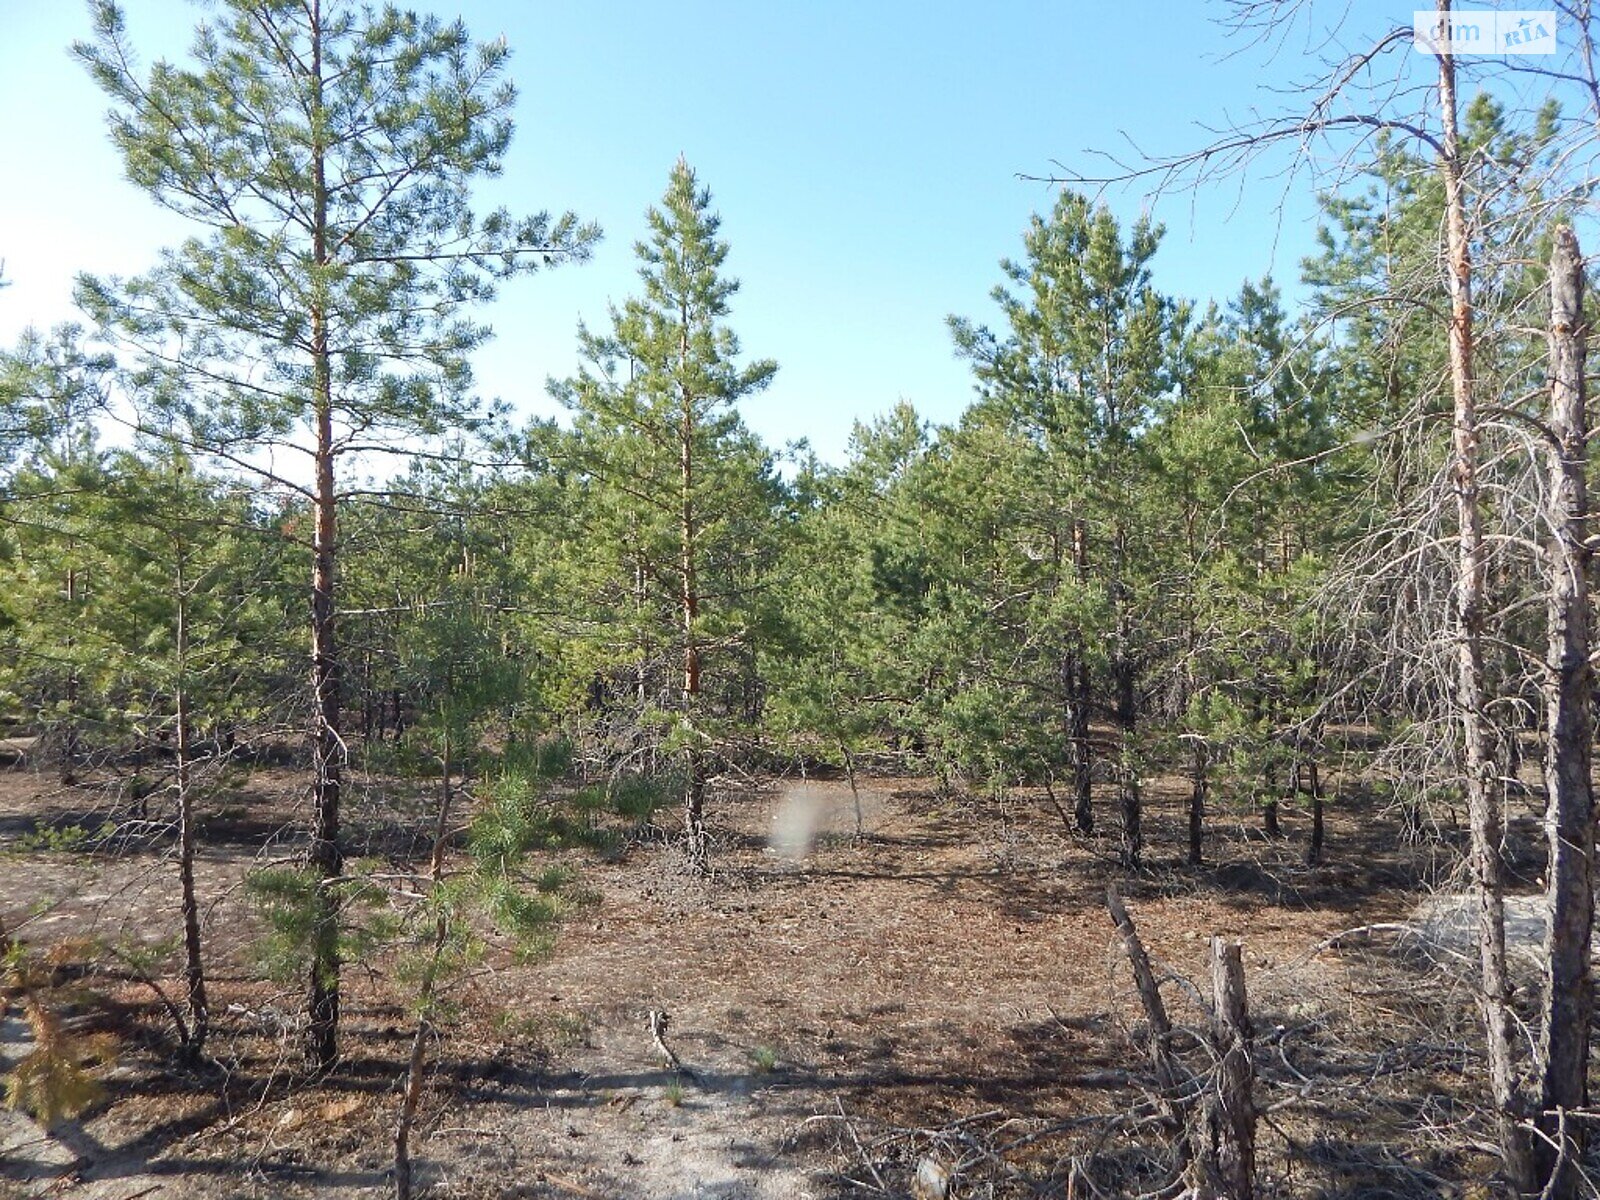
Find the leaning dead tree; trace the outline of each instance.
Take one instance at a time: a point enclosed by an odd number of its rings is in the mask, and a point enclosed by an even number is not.
[[[1251,1200],[1254,1194],[1256,1116],[1251,1034],[1240,944],[1216,937],[1211,940],[1213,999],[1210,1027],[1197,1037],[1206,1059],[1198,1068],[1187,1064],[1177,1050],[1177,1039],[1188,1033],[1172,1025],[1152,965],[1132,919],[1114,886],[1107,890],[1107,905],[1129,962],[1148,1026],[1147,1049],[1164,1107],[1178,1132],[1176,1142],[1183,1196],[1198,1200]]]

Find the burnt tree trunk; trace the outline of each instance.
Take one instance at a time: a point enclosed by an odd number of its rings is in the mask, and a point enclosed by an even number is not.
[[[1545,554],[1548,639],[1544,687],[1547,734],[1544,767],[1547,842],[1548,969],[1543,996],[1539,1127],[1543,1135],[1535,1144],[1544,1197],[1569,1200],[1578,1194],[1584,1121],[1567,1121],[1566,1113],[1587,1108],[1587,1072],[1593,992],[1590,948],[1594,917],[1593,851],[1596,831],[1590,766],[1594,733],[1591,692],[1586,493],[1587,443],[1582,259],[1571,227],[1558,228],[1551,262],[1550,399],[1546,530],[1550,532]]]

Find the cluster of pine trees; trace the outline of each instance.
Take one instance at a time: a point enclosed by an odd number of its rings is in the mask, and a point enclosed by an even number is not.
[[[971,365],[975,399],[955,425],[931,426],[906,402],[855,429],[842,465],[764,445],[740,414],[779,369],[740,346],[728,244],[706,185],[680,160],[645,222],[634,294],[577,336],[583,367],[549,386],[567,417],[522,425],[474,397],[469,359],[489,333],[472,315],[503,279],[586,258],[599,232],[572,214],[475,212],[472,184],[498,172],[512,134],[505,46],[473,43],[462,25],[314,0],[228,0],[185,64],[138,69],[118,8],[102,0],[78,56],[112,101],[111,132],[130,178],[194,230],[136,279],[79,278],[84,325],[29,336],[0,358],[0,704],[16,732],[36,736],[64,780],[117,778],[140,817],[168,821],[181,850],[191,1040],[205,1039],[206,1007],[192,852],[199,781],[216,764],[309,738],[304,866],[261,885],[304,946],[309,1054],[324,1065],[336,1058],[346,893],[345,785],[352,770],[443,775],[430,878],[439,887],[453,786],[493,750],[561,745],[619,797],[675,798],[687,863],[704,870],[714,851],[718,781],[734,769],[888,761],[974,791],[1036,787],[1078,833],[1111,832],[1129,869],[1147,860],[1141,790],[1155,773],[1181,771],[1192,791],[1187,845],[1157,851],[1202,862],[1210,812],[1257,808],[1275,833],[1279,803],[1308,803],[1307,861],[1319,860],[1327,779],[1387,785],[1416,837],[1460,799],[1501,802],[1546,722],[1550,487],[1544,464],[1551,256],[1565,209],[1549,180],[1566,146],[1552,111],[1515,120],[1487,94],[1469,104],[1445,156],[1386,132],[1355,182],[1322,197],[1321,250],[1302,266],[1306,303],[1291,313],[1270,279],[1203,307],[1162,290],[1157,268],[1162,231],[1069,190],[1030,223],[991,296],[949,320],[953,351]],[[1459,398],[1462,283],[1439,232],[1465,211],[1472,221],[1473,478],[1464,481]],[[538,844],[504,794],[472,836],[501,850]],[[435,968],[450,955],[457,919],[442,905],[423,939]],[[493,878],[478,889],[514,925],[540,917]],[[1462,602],[1462,570],[1482,587]]]

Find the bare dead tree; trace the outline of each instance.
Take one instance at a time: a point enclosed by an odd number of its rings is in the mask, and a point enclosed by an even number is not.
[[[1213,995],[1209,1028],[1195,1036],[1208,1059],[1200,1069],[1190,1068],[1177,1053],[1176,1039],[1190,1032],[1174,1027],[1160,992],[1159,982],[1134,923],[1114,885],[1107,890],[1107,906],[1130,965],[1148,1027],[1147,1048],[1163,1103],[1178,1131],[1177,1146],[1184,1196],[1197,1200],[1252,1200],[1255,1190],[1255,1109],[1252,1043],[1240,944],[1219,938],[1211,939]]]
[[[1577,1195],[1583,1123],[1567,1119],[1570,1112],[1586,1107],[1590,1020],[1594,1003],[1590,944],[1594,920],[1594,849],[1596,828],[1590,766],[1594,731],[1589,617],[1585,352],[1588,331],[1583,309],[1583,266],[1576,236],[1569,225],[1557,229],[1550,267],[1549,392],[1547,595],[1547,638],[1545,696],[1547,736],[1544,766],[1548,852],[1546,895],[1549,907],[1548,966],[1544,987],[1540,1054],[1539,1179],[1546,1181],[1544,1196],[1565,1200]]]
[[[1251,1056],[1252,1034],[1249,1020],[1241,944],[1213,937],[1211,947],[1214,1012],[1211,1033],[1217,1064],[1214,1070],[1215,1082],[1208,1114],[1208,1133],[1224,1194],[1231,1200],[1250,1200],[1254,1193],[1256,1112],[1254,1100],[1254,1069]]]
[[[1519,1186],[1531,1181],[1531,1164],[1516,1084],[1512,987],[1506,959],[1502,853],[1503,829],[1484,679],[1486,555],[1478,471],[1480,439],[1474,369],[1473,271],[1457,107],[1455,58],[1447,43],[1439,54],[1438,103],[1443,132],[1437,153],[1445,188],[1447,277],[1450,300],[1449,357],[1453,407],[1451,464],[1457,521],[1454,627],[1457,673],[1456,709],[1461,723],[1464,777],[1471,836],[1471,860],[1479,912],[1480,1000],[1487,1039],[1490,1084],[1499,1121],[1500,1146],[1507,1174]],[[1440,29],[1449,28],[1451,0],[1438,0]]]

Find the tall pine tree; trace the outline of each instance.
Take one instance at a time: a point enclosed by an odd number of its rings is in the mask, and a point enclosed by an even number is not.
[[[469,395],[468,353],[489,335],[463,311],[493,296],[495,281],[556,261],[583,257],[598,232],[572,216],[475,214],[469,202],[473,181],[498,174],[512,135],[513,88],[503,79],[509,51],[503,42],[473,44],[463,24],[339,0],[225,0],[195,35],[191,65],[138,68],[117,5],[96,0],[95,38],[75,51],[112,102],[110,129],[130,179],[199,230],[140,279],[80,281],[80,302],[140,361],[140,384],[158,399],[151,427],[302,494],[312,510],[310,613],[314,767],[310,866],[319,878],[308,1006],[308,1053],[321,1066],[334,1061],[339,1010],[338,880],[342,873],[340,795],[343,758],[341,656],[335,633],[340,464],[345,456],[472,425],[481,414]]]
[[[576,414],[568,452],[587,489],[586,512],[608,559],[614,599],[632,593],[635,618],[653,630],[640,630],[639,644],[667,646],[676,662],[675,677],[659,688],[676,720],[670,741],[682,768],[686,851],[691,867],[704,870],[709,850],[705,825],[705,797],[718,716],[728,715],[752,621],[750,600],[776,550],[771,538],[771,513],[781,494],[768,457],[741,421],[736,403],[766,387],[778,368],[770,359],[740,364],[740,343],[726,320],[739,283],[722,272],[728,252],[710,196],[685,160],[675,164],[661,206],[648,211],[649,237],[636,245],[643,293],[612,310],[608,334],[578,333],[585,367],[552,390]],[[649,663],[640,663],[642,687],[651,689]]]

